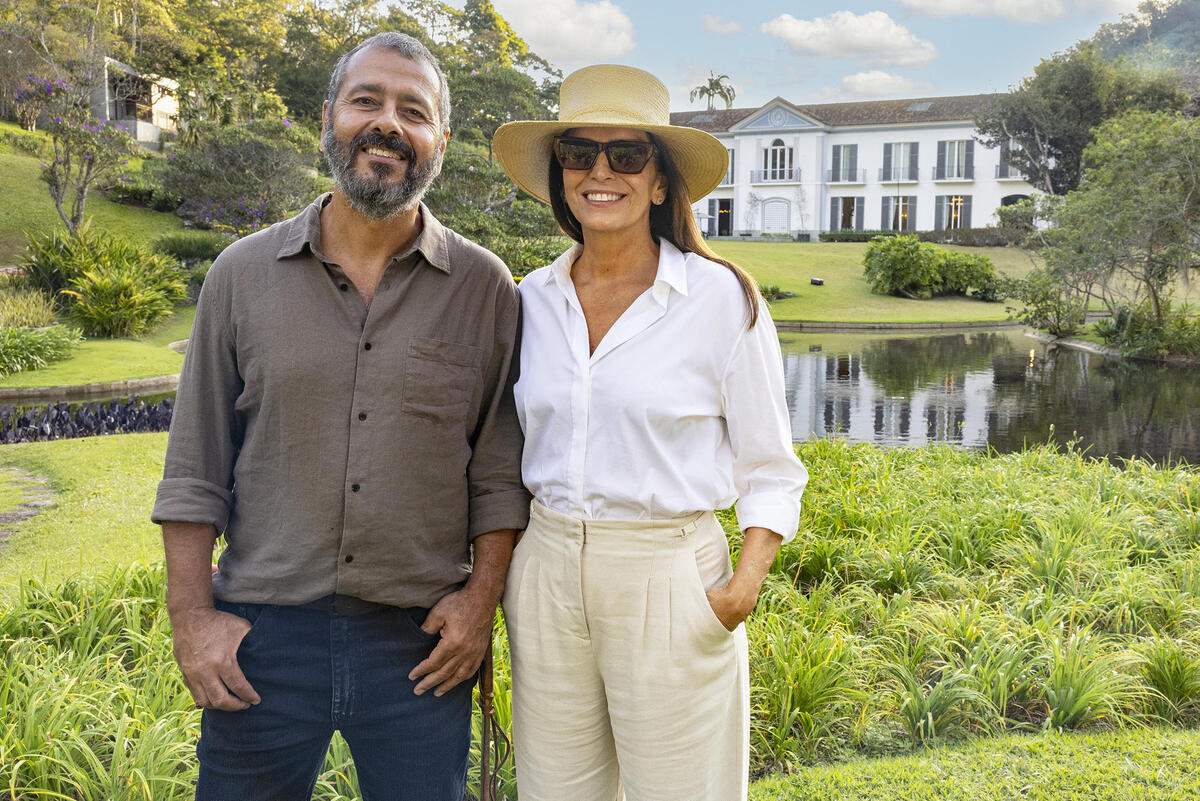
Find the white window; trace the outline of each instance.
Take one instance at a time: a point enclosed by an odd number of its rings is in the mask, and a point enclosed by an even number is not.
[[[907,180],[910,160],[912,143],[908,142],[891,143],[891,157],[889,174],[885,175],[884,180],[897,181]]]
[[[945,142],[945,168],[941,178],[963,178],[968,177],[966,168],[967,162],[967,140],[953,140]]]
[[[728,167],[727,172],[723,180],[721,185],[731,185],[734,183],[735,167],[735,152],[733,148],[727,148],[728,156]]]
[[[763,167],[765,180],[790,180],[793,165],[793,149],[786,146],[782,139],[775,139],[769,148],[763,151]]]

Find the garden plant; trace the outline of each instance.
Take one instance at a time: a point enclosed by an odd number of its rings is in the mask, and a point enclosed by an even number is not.
[[[961,777],[997,797],[1055,798],[1056,777],[1096,771],[1109,783],[1086,797],[1122,799],[1137,786],[1139,771],[1121,782],[1096,755],[1125,748],[1141,753],[1164,798],[1183,798],[1200,789],[1200,780],[1177,767],[1172,749],[1195,754],[1200,742],[1193,729],[1200,719],[1200,475],[1193,468],[1090,459],[1073,448],[1040,447],[1002,456],[943,448],[887,450],[824,439],[799,446],[811,473],[800,533],[780,554],[749,626],[752,672],[752,747],[756,798],[799,799],[813,786],[840,785],[840,798],[873,798],[869,787],[902,787],[914,781],[927,788],[907,799],[971,797],[903,760],[966,765],[984,748],[1012,754],[1008,770]],[[6,655],[0,690],[15,723],[0,731],[0,794],[87,799],[187,798],[194,775],[193,749],[199,718],[172,662],[160,566],[124,563],[119,546],[87,567],[29,581],[7,571],[0,610],[0,647]],[[76,462],[113,438],[9,446],[3,460],[44,472],[64,493],[44,526],[84,515],[96,492],[120,494],[124,482],[139,483],[125,514],[136,520],[161,456],[104,484],[72,480]],[[356,798],[347,748],[336,740],[317,788],[320,799]],[[505,637],[497,627],[497,707],[508,724]],[[162,434],[121,437],[147,453],[161,453]],[[73,448],[74,460],[53,457],[62,447]],[[509,766],[505,793],[514,798]]]

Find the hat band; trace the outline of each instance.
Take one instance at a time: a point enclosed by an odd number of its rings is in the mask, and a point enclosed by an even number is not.
[[[628,109],[607,109],[572,110],[568,115],[560,116],[560,122],[573,124],[592,123],[610,125],[627,125],[631,127],[646,126],[661,126],[669,124],[660,120],[647,115],[640,115]]]

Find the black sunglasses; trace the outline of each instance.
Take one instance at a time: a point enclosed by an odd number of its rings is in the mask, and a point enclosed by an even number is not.
[[[614,172],[624,174],[636,174],[642,172],[657,150],[652,142],[620,140],[601,143],[590,139],[570,137],[556,137],[554,143],[554,154],[561,167],[570,170],[590,170],[594,165],[600,153],[605,153],[610,169]]]

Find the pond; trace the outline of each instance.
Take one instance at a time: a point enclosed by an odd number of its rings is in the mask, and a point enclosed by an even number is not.
[[[1030,444],[1076,440],[1089,456],[1140,457],[1161,463],[1178,460],[1200,465],[1200,370],[1133,363],[1117,363],[1077,350],[1043,344],[1016,328],[933,334],[784,333],[780,335],[794,438],[837,437],[892,446],[921,446],[934,443],[1011,452]]]

